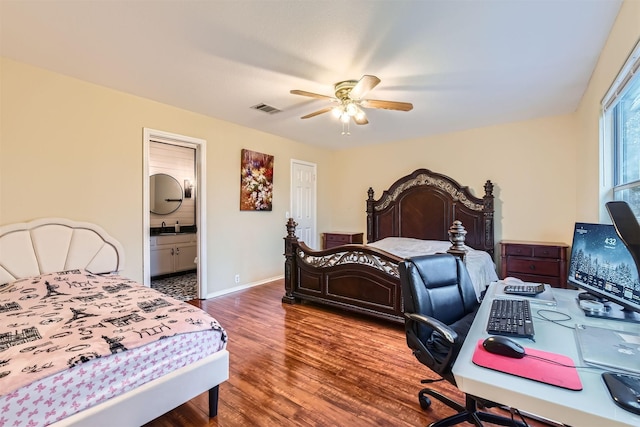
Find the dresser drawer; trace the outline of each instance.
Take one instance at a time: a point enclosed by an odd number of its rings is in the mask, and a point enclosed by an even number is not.
[[[510,255],[528,257],[547,258],[551,258],[556,259],[561,258],[561,253],[563,248],[555,246],[515,245],[508,245],[505,251],[506,255]]]
[[[350,242],[350,236],[342,234],[326,234],[326,241],[328,242],[342,244],[346,244]]]
[[[508,245],[505,249],[506,255],[521,256],[529,257],[533,256],[534,250],[533,246],[523,245]]]
[[[516,277],[529,282],[542,282],[558,287],[566,287],[567,277],[567,253],[568,245],[561,243],[529,242],[522,241],[501,241],[501,277]]]
[[[562,258],[562,250],[566,251],[566,249],[559,247],[555,247],[539,246],[533,248],[533,256],[540,258],[550,258],[557,259]]]
[[[508,273],[520,273],[532,275],[553,276],[558,276],[560,273],[560,265],[559,261],[538,259],[514,258],[508,258]]]
[[[323,237],[323,248],[328,249],[337,246],[349,244],[363,244],[363,233],[336,232],[331,232],[329,233],[324,233],[322,237]]]

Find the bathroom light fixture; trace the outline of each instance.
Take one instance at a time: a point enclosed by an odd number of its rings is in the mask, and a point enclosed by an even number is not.
[[[184,182],[184,197],[186,198],[190,198],[192,197],[192,193],[193,185],[190,181],[189,179],[185,179]]]

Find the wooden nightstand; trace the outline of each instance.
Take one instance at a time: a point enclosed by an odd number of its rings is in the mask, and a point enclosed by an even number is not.
[[[517,241],[501,241],[501,277],[516,277],[524,281],[549,284],[554,287],[567,288],[567,253],[568,245],[560,243]]]
[[[328,233],[323,233],[322,237],[323,249],[327,249],[342,245],[351,244],[363,244],[363,233],[336,232],[330,232]]]

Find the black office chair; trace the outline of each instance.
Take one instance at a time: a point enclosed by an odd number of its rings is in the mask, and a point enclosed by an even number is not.
[[[404,303],[406,339],[416,358],[451,384],[456,385],[452,368],[479,306],[474,288],[467,270],[461,259],[449,254],[437,254],[408,258],[399,264],[399,269]],[[477,402],[481,403],[485,408],[499,405],[470,395],[465,396],[465,407],[432,388],[423,388],[418,394],[420,405],[423,409],[429,408],[431,401],[428,396],[434,397],[459,413],[431,424],[430,427],[452,426],[466,421],[480,427],[484,421],[504,426],[514,426],[523,427],[527,425],[511,418],[477,410]],[[423,380],[425,384],[435,380]]]
[[[621,201],[611,201],[606,203],[606,207],[609,213],[617,233],[631,254],[640,272],[640,224],[634,214],[627,202]]]

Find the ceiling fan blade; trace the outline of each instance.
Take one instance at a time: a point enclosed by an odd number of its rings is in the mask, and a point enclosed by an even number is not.
[[[359,125],[365,125],[369,123],[366,117],[366,116],[363,115],[359,118],[356,116],[353,117],[354,122]]]
[[[305,119],[317,116],[318,115],[331,111],[333,107],[326,107],[322,109],[311,113],[301,117],[301,119]]]
[[[361,99],[371,90],[380,83],[380,79],[375,76],[371,75],[364,75],[358,82],[350,91],[349,97],[356,100]]]
[[[411,103],[390,101],[380,100],[363,100],[360,104],[362,107],[369,108],[386,109],[390,110],[409,111],[413,109],[413,105]]]
[[[304,96],[321,99],[326,99],[333,100],[334,98],[330,96],[323,95],[305,91],[299,90],[291,90],[290,93],[292,94]]]

